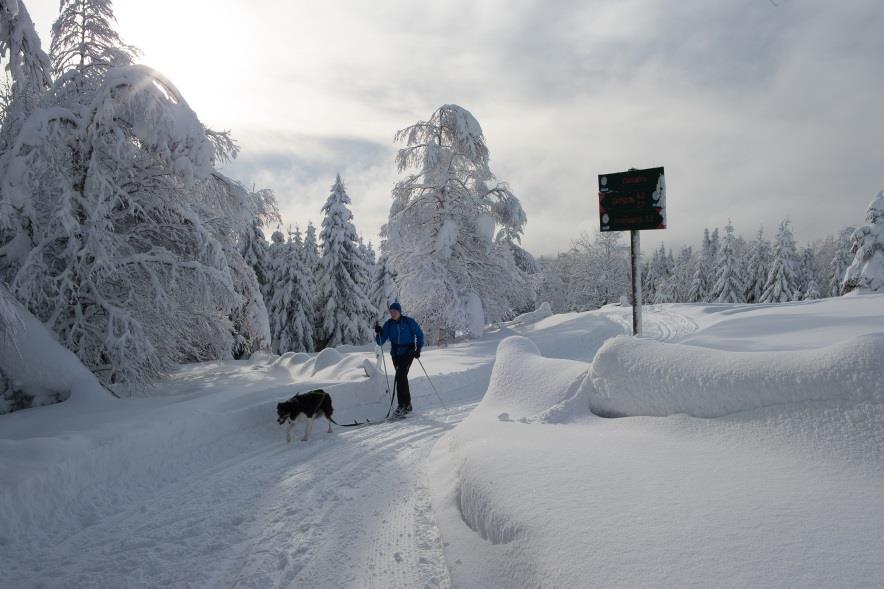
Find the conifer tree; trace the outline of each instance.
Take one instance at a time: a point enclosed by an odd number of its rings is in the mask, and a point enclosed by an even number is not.
[[[834,242],[833,253],[828,268],[828,296],[834,297],[843,295],[842,286],[846,270],[850,266],[853,257],[851,253],[851,237],[856,228],[851,226],[845,228],[840,231],[837,238]]]
[[[351,202],[339,173],[322,210],[324,217],[320,234],[321,247],[319,291],[319,303],[321,326],[319,334],[320,348],[345,344],[362,344],[370,341],[372,336],[370,320],[375,314],[369,301],[362,281],[366,271],[364,261],[358,250],[358,236],[352,221],[352,214],[348,206]]]
[[[881,191],[869,204],[866,215],[866,224],[858,227],[851,236],[851,252],[854,256],[852,263],[846,270],[843,285],[843,291],[847,293],[857,289],[877,292],[884,291],[884,191]]]
[[[747,267],[746,286],[746,292],[745,297],[747,302],[752,303],[760,302],[764,292],[764,287],[766,283],[770,268],[771,248],[770,243],[764,239],[763,228],[759,228],[756,239],[752,241],[749,247],[749,258]]]
[[[374,321],[381,322],[386,316],[390,304],[398,300],[398,296],[395,281],[395,273],[391,267],[387,256],[384,252],[385,248],[385,244],[381,243],[381,254],[373,268],[372,283],[372,287],[370,296],[372,305],[375,311]]]
[[[779,227],[773,251],[773,256],[764,289],[759,302],[766,303],[774,303],[798,300],[801,294],[798,288],[797,263],[797,254],[789,220],[783,220]]]
[[[712,288],[711,295],[712,300],[722,303],[745,303],[745,282],[741,272],[739,261],[736,256],[736,240],[732,223],[728,221],[725,230],[725,235],[720,245],[716,259],[715,268],[715,282]]]

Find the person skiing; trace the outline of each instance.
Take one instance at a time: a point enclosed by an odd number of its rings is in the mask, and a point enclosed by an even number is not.
[[[392,361],[395,368],[395,386],[397,393],[398,406],[392,417],[401,418],[412,411],[410,390],[407,378],[410,367],[414,359],[420,357],[421,350],[424,344],[424,335],[418,323],[412,318],[403,315],[400,303],[394,301],[389,307],[390,317],[381,328],[380,324],[375,324],[376,342],[380,347],[387,341],[391,341],[391,351]]]

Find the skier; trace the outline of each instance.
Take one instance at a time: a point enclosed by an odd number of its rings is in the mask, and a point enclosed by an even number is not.
[[[413,360],[420,357],[421,349],[424,343],[423,333],[417,322],[412,318],[403,315],[401,306],[397,301],[389,305],[390,318],[382,326],[375,324],[376,342],[381,347],[388,339],[391,343],[391,351],[392,361],[395,368],[395,384],[397,392],[398,407],[392,416],[400,419],[412,411],[410,392],[407,376]]]

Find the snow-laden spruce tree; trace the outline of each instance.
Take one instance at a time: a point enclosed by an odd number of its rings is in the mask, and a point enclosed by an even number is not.
[[[799,255],[798,272],[798,292],[800,300],[809,300],[820,298],[819,287],[819,282],[817,278],[816,261],[814,251],[811,245],[806,245]]]
[[[709,297],[714,301],[721,303],[745,303],[745,280],[741,272],[742,268],[737,257],[736,242],[733,225],[729,220],[725,228],[725,234],[719,248],[715,263],[715,280]]]
[[[315,337],[313,326],[312,275],[304,266],[303,247],[299,231],[290,235],[290,239],[286,241],[282,232],[278,230],[273,233],[270,251],[273,283],[271,289],[272,294],[268,306],[273,337],[273,352],[279,354],[291,351],[300,352],[312,352]]]
[[[373,284],[372,285],[373,272],[376,262],[376,255],[371,244],[366,245],[361,237],[359,237],[357,251],[362,261],[362,264],[359,268],[359,274],[358,281],[363,291],[368,297],[371,304],[371,313],[363,319],[372,325],[376,317],[374,305],[371,296]]]
[[[696,261],[691,246],[683,246],[674,262],[672,277],[672,296],[675,302],[688,302],[691,283],[694,274]]]
[[[672,281],[671,277],[664,276],[656,282],[654,296],[652,300],[653,304],[662,304],[676,302],[674,298]]]
[[[304,237],[303,249],[304,261],[308,269],[313,269],[314,275],[318,279],[320,268],[320,257],[318,239],[315,225],[310,221],[307,226]]]
[[[111,0],[61,0],[59,15],[52,28],[52,41],[50,49],[56,73],[60,75],[72,69],[76,69],[86,77],[92,77],[91,71],[99,72],[111,67],[131,64],[137,52],[134,48],[123,43],[115,28],[116,21]]]
[[[658,282],[664,281],[669,281],[666,287],[667,292],[665,294],[666,302],[671,302],[672,295],[672,284],[669,280],[674,269],[674,262],[671,251],[667,252],[665,244],[661,243],[661,247],[655,250],[643,274],[643,293],[647,296],[649,301],[654,301]]]
[[[843,291],[847,293],[854,290],[879,292],[884,290],[884,191],[880,191],[876,197],[869,204],[866,215],[867,223],[857,228],[851,236],[852,247],[851,252],[854,256],[852,263],[846,270],[843,282]]]
[[[760,302],[764,292],[764,287],[767,281],[770,269],[770,262],[772,254],[770,242],[764,239],[763,228],[759,228],[756,238],[749,246],[749,256],[746,273],[746,290],[745,297],[747,302],[752,303]]]
[[[252,223],[250,230],[242,236],[240,252],[244,260],[252,269],[255,274],[263,296],[265,300],[269,300],[272,278],[269,254],[269,246],[265,237],[263,222],[256,218]]]
[[[798,257],[794,240],[790,226],[790,220],[783,220],[779,226],[773,250],[772,259],[762,295],[758,302],[765,303],[774,303],[791,301],[800,299],[801,295],[798,286]]]
[[[320,233],[321,248],[320,269],[318,284],[318,303],[320,327],[318,337],[320,348],[338,346],[344,344],[364,344],[372,339],[371,319],[376,315],[364,289],[362,280],[366,272],[364,261],[358,250],[358,236],[352,221],[353,216],[349,208],[351,202],[339,173],[329,196],[322,209],[324,216]]]
[[[403,305],[424,325],[430,343],[450,342],[458,330],[472,336],[481,335],[485,324],[507,318],[512,312],[508,292],[523,287],[504,254],[510,243],[519,239],[527,218],[519,201],[504,183],[495,183],[489,164],[489,154],[480,125],[473,115],[460,106],[448,104],[437,109],[427,121],[420,121],[398,132],[395,139],[405,144],[397,154],[396,163],[402,177],[394,187],[389,219],[382,231],[388,240],[390,260],[396,270]]]
[[[35,108],[40,97],[52,84],[51,65],[49,58],[42,49],[35,27],[22,0],[0,0],[0,59],[9,75],[11,82],[7,102],[0,113],[0,154],[7,149],[19,131],[24,120]]]
[[[838,235],[837,239],[834,240],[832,253],[828,268],[828,296],[835,297],[843,294],[842,287],[846,270],[851,264],[853,257],[851,253],[851,237],[856,227],[849,226],[841,230]]]
[[[701,246],[701,251],[695,269],[688,292],[688,302],[709,302],[713,283],[714,262],[717,249],[713,243],[708,228],[706,228]]]
[[[372,274],[372,284],[370,294],[370,298],[375,315],[372,321],[383,322],[388,312],[389,305],[398,299],[395,274],[389,262],[387,254],[385,252],[386,246],[383,241],[380,248],[381,254],[374,266]]]
[[[290,236],[290,242],[296,265],[295,272],[297,279],[292,297],[292,307],[290,311],[291,331],[293,344],[292,351],[314,352],[315,348],[316,334],[314,326],[317,293],[316,288],[315,274],[311,268],[307,266],[307,250],[300,229],[296,226],[295,231]]]

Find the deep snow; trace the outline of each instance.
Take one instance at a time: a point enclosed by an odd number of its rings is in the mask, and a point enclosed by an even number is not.
[[[884,400],[881,367],[881,334],[884,295],[775,306],[667,305],[646,312],[647,334],[681,344],[602,335],[583,344],[602,350],[591,365],[543,357],[527,338],[507,339],[501,344],[487,394],[477,408],[436,446],[432,455],[431,490],[453,582],[464,587],[873,587],[884,577]],[[609,307],[591,315],[626,324],[629,309]],[[612,413],[638,416],[607,420],[590,414],[588,406],[601,406]],[[768,352],[725,352],[728,347]],[[703,420],[684,413],[722,416]]]
[[[157,389],[128,401],[99,396],[87,405],[72,402],[0,416],[0,565],[10,587],[215,587],[815,586],[872,587],[884,576],[884,494],[884,411],[874,365],[858,363],[854,389],[804,398],[792,384],[781,399],[773,386],[734,405],[720,391],[738,380],[739,370],[718,378],[706,396],[691,378],[718,361],[725,375],[733,357],[749,352],[786,374],[815,353],[831,358],[836,372],[855,359],[825,353],[882,331],[884,295],[871,295],[783,305],[665,305],[646,308],[643,340],[611,341],[629,330],[629,309],[613,306],[592,313],[526,316],[488,331],[482,340],[424,352],[422,359],[449,407],[442,410],[416,363],[411,373],[417,414],[403,421],[326,432],[317,426],[309,443],[284,444],[284,430],[275,423],[274,403],[298,391],[321,386],[333,393],[337,421],[383,416],[387,405],[383,371],[371,351],[349,348],[312,355],[257,356],[251,360],[183,366]],[[587,407],[601,399],[620,401],[618,412],[642,415],[611,420],[593,416]],[[714,407],[714,419],[667,413]],[[658,358],[669,354],[676,365],[664,380]],[[594,368],[589,362],[603,346],[611,356]],[[612,358],[631,358],[630,369],[617,371]],[[658,394],[643,396],[631,387],[652,387]]]

